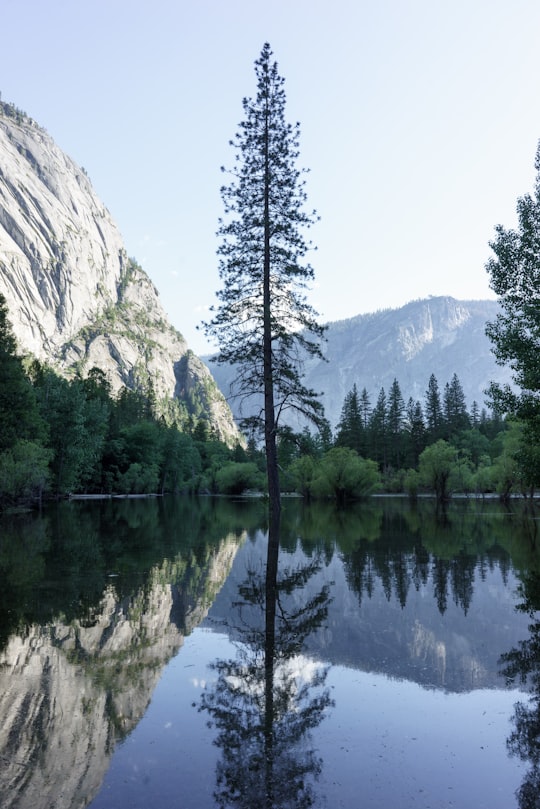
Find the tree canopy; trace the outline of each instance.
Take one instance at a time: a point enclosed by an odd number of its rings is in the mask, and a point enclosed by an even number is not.
[[[518,225],[516,229],[507,229],[500,225],[496,226],[496,237],[489,243],[495,255],[487,261],[486,269],[490,276],[490,285],[499,297],[502,311],[495,320],[487,325],[486,331],[493,343],[493,350],[499,364],[510,365],[519,393],[507,386],[491,385],[490,392],[497,407],[502,411],[523,419],[527,427],[527,438],[538,443],[540,436],[540,143],[535,158],[536,179],[533,194],[526,194],[517,200]],[[540,468],[533,475],[536,483],[540,478]]]

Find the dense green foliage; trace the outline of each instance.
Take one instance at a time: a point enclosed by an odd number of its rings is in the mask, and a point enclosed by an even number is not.
[[[16,353],[16,343],[8,318],[7,306],[4,298],[0,294],[0,498],[0,504],[15,504],[21,497],[32,500],[41,498],[42,493],[46,486],[49,473],[48,466],[50,456],[45,447],[47,430],[45,421],[41,416],[36,392],[25,372],[22,360]]]
[[[0,297],[0,479],[0,508],[39,502],[43,496],[62,497],[72,493],[101,494],[145,494],[152,493],[222,491],[215,475],[219,469],[225,477],[229,465],[247,461],[242,447],[231,449],[214,438],[205,420],[165,418],[149,384],[145,390],[130,390],[123,388],[117,396],[113,396],[105,374],[95,367],[85,379],[78,377],[68,380],[36,361],[28,363],[18,355],[4,299]]]
[[[348,501],[375,491],[403,492],[415,497],[422,492],[435,494],[442,502],[456,492],[480,494],[496,493],[505,498],[514,493],[525,493],[527,486],[527,465],[535,461],[535,448],[525,449],[521,437],[523,429],[518,422],[504,421],[495,413],[489,414],[474,401],[469,413],[462,386],[456,373],[444,386],[442,397],[436,376],[430,374],[423,403],[410,399],[405,403],[398,380],[394,380],[388,392],[380,389],[374,407],[365,388],[359,393],[356,385],[346,394],[333,442],[312,439],[310,444],[304,436],[296,436],[288,429],[281,430],[279,450],[290,475],[284,481],[305,497],[332,496],[339,502]],[[349,484],[356,479],[357,485]]]
[[[24,370],[22,361],[16,354],[16,344],[8,317],[7,306],[4,298],[0,294],[0,452],[10,449],[20,440],[43,440],[46,426],[40,416],[35,392]]]
[[[255,463],[249,462],[231,462],[226,464],[217,471],[216,478],[217,486],[219,491],[225,494],[238,495],[250,490],[256,490],[260,491],[264,486],[264,477],[258,469]]]
[[[524,440],[522,446],[522,464],[527,482],[531,487],[540,483],[540,451],[529,451],[540,444],[540,143],[534,160],[537,173],[533,197],[528,194],[517,200],[518,227],[514,230],[497,225],[495,238],[490,244],[495,255],[486,264],[492,287],[499,297],[502,311],[493,322],[489,323],[486,331],[493,343],[497,362],[511,367],[518,392],[507,386],[491,385],[491,395],[500,410],[522,420],[524,427]]]

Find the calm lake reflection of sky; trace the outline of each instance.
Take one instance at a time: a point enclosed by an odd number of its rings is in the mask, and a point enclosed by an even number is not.
[[[426,689],[413,683],[334,665],[326,681],[336,702],[312,737],[313,744],[324,762],[316,791],[320,798],[315,805],[334,807],[400,807],[455,807],[461,809],[507,809],[517,805],[513,793],[525,768],[508,756],[505,745],[514,703],[523,695],[514,690],[482,690],[458,694]],[[206,664],[218,657],[232,654],[228,638],[197,628],[164,673],[147,712],[132,735],[117,749],[99,797],[91,805],[92,809],[160,807],[214,808],[215,768],[219,751],[211,744],[215,734],[206,727],[206,717],[197,711],[201,689],[210,676]]]
[[[514,728],[515,703],[528,704],[533,693],[505,687],[501,658],[528,640],[531,617],[516,610],[519,582],[527,582],[535,558],[517,522],[495,505],[484,512],[475,504],[457,507],[441,522],[428,506],[412,512],[406,502],[379,502],[344,514],[325,508],[287,504],[274,600],[276,611],[275,634],[265,622],[265,606],[271,603],[265,577],[267,540],[256,505],[215,504],[183,505],[172,502],[87,505],[56,511],[54,520],[26,523],[23,533],[11,522],[0,536],[0,567],[6,584],[0,606],[0,749],[0,804],[3,809],[65,809],[88,806],[92,809],[207,809],[222,805],[298,809],[309,806],[417,809],[521,809],[516,792],[534,770],[534,763],[509,754],[507,742]],[[273,712],[264,713],[271,692]]]

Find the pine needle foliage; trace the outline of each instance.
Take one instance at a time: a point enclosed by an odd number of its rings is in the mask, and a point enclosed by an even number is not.
[[[232,394],[241,398],[258,396],[262,404],[259,416],[248,420],[244,427],[261,427],[264,432],[270,499],[279,501],[276,437],[279,420],[284,410],[292,408],[316,424],[323,423],[323,409],[316,393],[303,384],[303,363],[307,357],[322,357],[321,344],[324,329],[317,323],[317,313],[308,302],[306,294],[314,277],[313,267],[304,260],[312,246],[304,234],[318,219],[315,211],[307,212],[304,172],[296,167],[299,150],[299,124],[287,123],[285,116],[286,98],[283,79],[279,74],[270,46],[267,42],[255,64],[257,91],[255,98],[243,99],[244,119],[230,144],[236,152],[233,168],[227,171],[231,181],[221,188],[225,216],[219,222],[219,271],[222,287],[217,293],[219,304],[212,309],[213,320],[203,324],[204,332],[220,346],[215,361],[233,365],[238,371]]]

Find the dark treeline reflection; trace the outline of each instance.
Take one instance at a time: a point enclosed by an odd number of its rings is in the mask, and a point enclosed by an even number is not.
[[[540,578],[540,572],[536,571],[525,576],[520,586],[520,593],[522,600],[516,609],[530,616],[529,637],[501,657],[502,673],[510,684],[519,683],[530,688],[529,702],[516,702],[513,720],[514,729],[507,742],[509,752],[530,764],[530,768],[517,794],[520,809],[538,809],[540,805]]]
[[[46,624],[60,614],[68,621],[81,617],[99,602],[105,589],[112,581],[120,599],[141,588],[147,572],[167,558],[172,565],[171,577],[178,576],[190,566],[195,577],[197,568],[203,567],[211,549],[227,535],[248,538],[267,528],[264,505],[256,501],[169,498],[61,503],[44,511],[43,515],[4,517],[0,520],[0,573],[3,583],[0,593],[0,649],[11,632],[29,623]],[[308,506],[297,500],[286,502],[281,522],[281,546],[292,551],[298,544],[307,556],[315,554],[328,563],[337,552],[344,563],[348,582],[360,601],[371,596],[375,582],[380,581],[389,600],[394,595],[404,607],[410,590],[429,583],[441,614],[446,610],[449,598],[466,612],[473,596],[474,569],[482,574],[498,566],[504,578],[512,566],[518,575],[536,563],[529,520],[520,516],[520,504],[505,512],[498,503],[471,502],[455,503],[442,518],[430,501],[412,508],[406,500],[376,499],[342,510],[321,503]]]
[[[0,522],[0,573],[4,585],[0,590],[0,649],[10,633],[29,623],[45,624],[61,613],[67,621],[80,617],[98,603],[112,576],[120,598],[138,590],[151,567],[186,553],[195,569],[205,564],[210,548],[229,534],[247,537],[266,527],[265,507],[258,502],[170,497],[138,501],[126,500],[60,503],[39,515],[4,517]],[[504,578],[511,565],[517,573],[528,570],[535,560],[529,520],[520,517],[520,503],[505,513],[499,504],[475,501],[456,504],[441,518],[430,501],[411,508],[406,500],[374,499],[342,511],[326,504],[303,505],[300,501],[287,501],[281,522],[281,543],[284,550],[296,548],[297,541],[306,555],[317,554],[328,563],[337,552],[343,561],[349,585],[360,601],[371,596],[376,581],[380,580],[388,599],[394,595],[404,607],[410,590],[429,583],[441,614],[445,612],[449,598],[466,612],[473,596],[474,569],[482,573],[498,565]]]
[[[0,573],[2,580],[0,591],[0,650],[11,633],[31,624],[45,625],[61,615],[64,622],[87,617],[98,605],[106,588],[113,585],[118,600],[128,599],[148,584],[150,573],[159,569],[159,576],[171,583],[196,584],[215,546],[229,535],[240,541],[264,524],[264,509],[255,502],[237,503],[225,500],[177,498],[172,497],[136,500],[73,501],[60,503],[45,510],[42,514],[7,516],[0,519]]]
[[[251,808],[259,805],[270,809],[312,807],[316,801],[313,786],[321,770],[322,762],[310,745],[310,731],[320,723],[332,702],[325,684],[328,669],[305,656],[303,652],[306,638],[326,621],[329,602],[329,586],[325,585],[314,592],[308,588],[309,582],[320,571],[321,565],[315,554],[308,562],[290,567],[278,567],[280,535],[285,542],[285,535],[275,523],[269,530],[266,565],[248,569],[228,619],[228,630],[238,638],[236,658],[216,661],[213,665],[218,680],[202,694],[201,709],[208,712],[217,731],[215,743],[223,752],[217,766],[215,799],[221,807],[232,806]]]
[[[332,508],[325,504],[314,504],[303,510],[293,507],[285,510],[291,551],[298,537],[304,553],[319,552],[329,561],[337,551],[344,564],[348,584],[358,597],[359,603],[372,596],[376,583],[380,582],[388,600],[395,597],[404,608],[411,588],[430,587],[440,613],[444,615],[450,599],[467,614],[473,597],[475,574],[484,579],[487,572],[499,568],[504,582],[512,568],[518,574],[536,563],[535,540],[531,536],[531,521],[525,507],[519,502],[506,509],[498,503],[474,500],[457,502],[442,513],[431,500],[412,505],[405,499],[373,498],[363,503],[346,509]],[[286,539],[281,546],[288,548]]]

